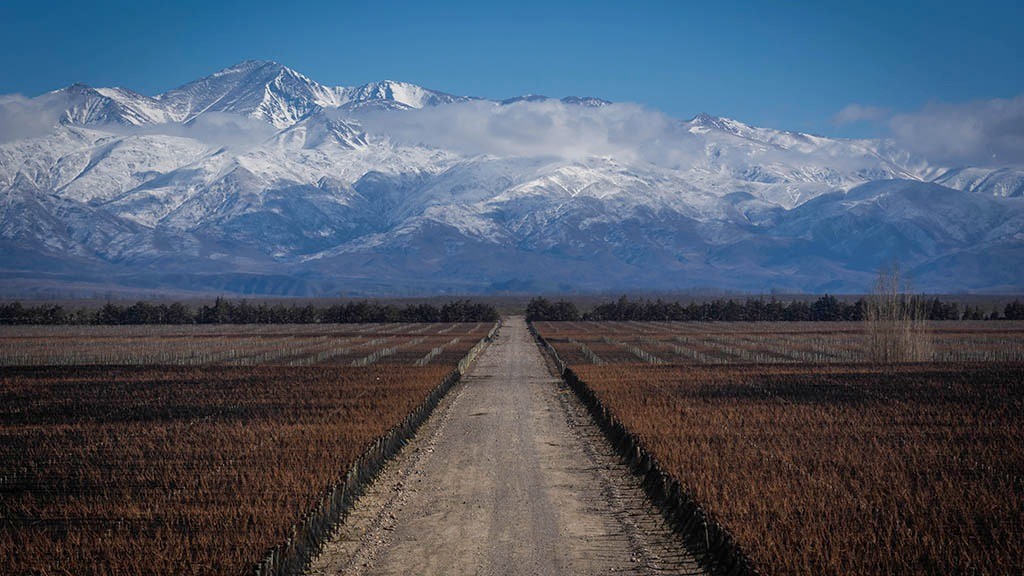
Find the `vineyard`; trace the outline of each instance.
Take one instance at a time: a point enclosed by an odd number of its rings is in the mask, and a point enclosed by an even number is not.
[[[491,323],[274,326],[5,327],[0,338],[0,496],[0,556],[6,574],[250,574],[271,548],[295,544],[299,524],[311,524],[310,510],[332,505],[338,482],[371,445],[413,412],[454,372],[465,355],[493,329]]]
[[[535,326],[567,365],[625,363],[676,364],[841,364],[870,362],[862,322],[722,322],[535,322]],[[939,363],[989,361],[1024,362],[1024,321],[985,322],[968,321],[964,322],[932,322],[929,326],[931,361]]]
[[[581,383],[607,416],[627,430],[714,524],[722,526],[757,571],[767,574],[1020,574],[1024,564],[1024,323],[939,323],[931,326],[933,362],[882,366],[866,361],[860,324],[751,324],[612,322],[537,322],[535,328],[556,353],[571,379]]]
[[[5,326],[0,329],[0,366],[153,365],[197,366],[202,365],[243,366],[266,365],[302,366],[362,366],[376,364],[450,365],[459,361],[494,325],[488,323],[429,323],[421,324],[206,325],[172,326],[151,325],[129,326]]]

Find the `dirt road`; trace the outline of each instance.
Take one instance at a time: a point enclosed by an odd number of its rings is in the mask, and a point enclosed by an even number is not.
[[[645,500],[635,478],[621,465],[571,393],[552,375],[521,317],[508,319],[495,340],[409,444],[357,504],[334,539],[314,563],[310,573],[321,575],[350,574],[384,575],[433,574],[514,575],[655,574],[703,574],[700,568]]]

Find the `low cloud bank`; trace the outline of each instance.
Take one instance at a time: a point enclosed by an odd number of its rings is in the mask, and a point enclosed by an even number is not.
[[[638,105],[621,103],[592,108],[553,100],[502,105],[486,101],[475,101],[400,112],[374,111],[359,113],[358,120],[370,134],[403,144],[424,145],[469,154],[577,159],[608,156],[624,163],[646,162],[668,168],[688,168],[707,159],[706,138],[690,133],[688,123]],[[871,123],[893,138],[901,147],[932,162],[945,165],[1024,166],[1024,94],[1014,98],[984,100],[958,104],[933,103],[913,112],[895,113],[879,107],[856,104],[847,105],[832,118],[836,124]],[[95,126],[121,134],[163,134],[195,139],[211,146],[243,150],[264,144],[277,130],[263,121],[227,113],[206,113],[187,124],[172,123],[139,127],[121,126]],[[67,99],[48,95],[34,100],[18,95],[0,95],[0,143],[46,135],[58,124],[67,107]],[[716,157],[715,163],[743,163],[747,160],[739,156],[730,160]],[[758,152],[760,162],[771,161],[772,150]]]
[[[1024,94],[1014,98],[982,100],[956,104],[932,103],[917,111],[897,114],[883,108],[852,103],[833,115],[833,122],[838,125],[869,123],[877,126],[891,137],[902,147],[933,162],[951,165],[1024,166]]]
[[[277,133],[277,129],[271,125],[260,120],[229,113],[217,112],[206,112],[188,123],[174,123],[158,124],[135,127],[116,126],[108,128],[114,132],[129,135],[149,134],[174,136],[194,139],[214,147],[220,147],[241,151],[261,145]]]
[[[169,123],[138,126],[115,124],[97,124],[88,127],[126,136],[139,135],[166,135],[194,139],[210,146],[241,150],[261,145],[276,133],[277,129],[263,121],[230,113],[208,112],[187,123]],[[44,136],[53,132],[60,123],[69,105],[66,100],[48,95],[40,98],[30,99],[16,94],[0,95],[0,143]]]
[[[910,150],[934,161],[958,164],[978,164],[994,166],[1011,165],[1024,166],[1024,94],[1011,99],[997,99],[978,101],[961,104],[931,104],[917,112],[895,115],[889,121],[889,127],[894,138]]]
[[[18,94],[0,95],[0,143],[42,136],[50,132],[57,123],[63,110],[45,107],[35,100],[29,99]]]
[[[833,116],[833,122],[839,126],[862,122],[876,122],[888,116],[890,112],[886,109],[880,107],[863,105],[854,103],[845,107]]]
[[[540,102],[519,102],[505,106],[481,101],[455,104],[398,113],[378,112],[363,113],[358,119],[370,134],[386,136],[399,144],[424,145],[451,150],[466,154],[491,154],[501,156],[545,156],[575,159],[590,157],[611,157],[626,162],[648,162],[669,167],[677,167],[691,163],[702,151],[702,142],[687,130],[685,124],[662,113],[631,104],[612,104],[600,107],[587,107],[551,100]]]

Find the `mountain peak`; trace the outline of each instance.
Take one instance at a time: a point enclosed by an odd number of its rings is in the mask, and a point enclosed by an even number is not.
[[[568,105],[597,108],[610,104],[612,103],[609,101],[593,97],[568,96],[558,100],[562,103]],[[547,102],[555,99],[544,95],[534,94],[527,94],[507,99],[498,102],[502,105],[508,105],[523,102]]]
[[[702,112],[695,116],[689,121],[691,124],[703,126],[716,127],[720,126],[723,119],[719,117]]]
[[[99,92],[94,88],[84,83],[77,82],[65,87],[52,91],[47,94],[50,96],[100,96]]]
[[[304,82],[316,84],[313,80],[293,69],[278,62],[270,60],[246,60],[235,65],[218,71],[195,82],[202,82],[209,79],[216,79],[237,78],[239,82],[255,84],[269,84],[282,77],[290,77],[300,79]]]
[[[92,125],[115,124],[136,126],[165,120],[158,111],[150,107],[151,99],[122,88],[94,88],[83,83],[75,83],[63,88],[50,92],[39,97],[39,101],[54,110],[60,110],[59,123],[67,125]]]
[[[322,85],[294,70],[274,61],[247,60],[158,96],[159,100],[169,107],[178,121],[188,122],[203,114],[210,112],[229,112],[263,120],[280,129],[293,124],[318,106],[331,107],[340,105],[337,90]]]
[[[472,98],[457,96],[424,88],[414,84],[392,80],[383,80],[366,84],[357,87],[340,89],[346,102],[345,106],[349,109],[416,109],[450,103],[468,101]]]
[[[586,96],[581,97],[577,96],[568,96],[561,99],[562,103],[587,107],[602,107],[613,103],[612,102],[602,99],[594,97]]]
[[[500,105],[508,105],[520,102],[543,102],[552,99],[544,95],[530,93],[510,98],[500,101]]]
[[[285,69],[287,67],[273,60],[244,60],[236,64],[220,70],[214,73],[213,77],[227,73],[244,73],[263,68],[274,68]]]
[[[715,116],[702,112],[688,122],[693,126],[708,129],[714,129],[740,136],[748,137],[752,131],[759,130],[752,126],[730,118]]]

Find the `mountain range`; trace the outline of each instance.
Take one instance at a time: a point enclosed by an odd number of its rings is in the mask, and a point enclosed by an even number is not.
[[[946,166],[915,156],[888,139],[839,139],[758,127],[707,114],[681,121],[641,107],[589,97],[522,96],[498,101],[450,94],[389,80],[356,87],[328,87],[276,62],[246,61],[152,98],[123,88],[94,88],[77,84],[29,99],[0,97],[0,118],[17,118],[0,132],[0,293],[9,297],[84,296],[114,293],[231,294],[319,296],[718,290],[754,292],[865,292],[881,267],[897,260],[917,290],[931,292],[1021,292],[1024,288],[1024,170],[1011,166]]]

